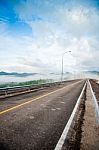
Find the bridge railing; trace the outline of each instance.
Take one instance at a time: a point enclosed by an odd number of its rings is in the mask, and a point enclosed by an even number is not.
[[[48,87],[56,85],[64,84],[66,82],[70,82],[75,80],[66,80],[68,81],[58,82],[60,81],[56,82],[45,83],[39,84],[28,85],[22,86],[16,86],[12,87],[0,88],[0,98],[7,97],[8,97],[9,94],[10,96],[13,95],[11,96],[18,95],[18,93],[22,94],[26,92],[27,93],[38,90],[45,87]]]

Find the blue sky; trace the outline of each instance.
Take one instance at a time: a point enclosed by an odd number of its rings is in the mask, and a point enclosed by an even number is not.
[[[64,52],[70,50],[73,52],[71,54],[67,53],[64,58],[64,71],[76,71],[95,70],[99,70],[99,43],[98,45],[99,37],[99,0],[40,0],[0,0],[0,71],[6,71],[10,72],[14,71],[21,72],[40,72],[38,73],[47,72],[61,72],[61,57]]]

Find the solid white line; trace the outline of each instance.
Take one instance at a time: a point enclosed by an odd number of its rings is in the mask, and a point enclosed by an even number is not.
[[[91,85],[89,79],[88,81],[92,95],[95,107],[96,115],[97,121],[99,125],[99,107],[97,101],[97,100],[94,93]]]
[[[71,126],[73,120],[76,112],[81,100],[81,98],[85,89],[86,85],[86,82],[85,84],[78,99],[76,104],[70,117],[66,125],[60,138],[54,150],[61,150],[65,140],[67,137],[67,135]]]

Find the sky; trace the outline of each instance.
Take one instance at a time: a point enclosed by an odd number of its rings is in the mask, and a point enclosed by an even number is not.
[[[64,56],[64,72],[72,72],[79,71],[77,72],[94,70],[99,71],[99,11],[99,0],[0,0],[0,71],[13,72],[24,72],[49,73],[54,72],[52,73],[57,73],[61,72],[61,65],[62,57],[63,53],[67,52]],[[72,51],[70,53],[67,51]]]

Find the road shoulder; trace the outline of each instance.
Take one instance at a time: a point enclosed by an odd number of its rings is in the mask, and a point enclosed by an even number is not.
[[[88,83],[86,97],[87,99],[85,103],[86,103],[84,118],[82,129],[82,133],[81,144],[81,148],[79,149],[84,150],[99,150],[99,127],[96,117],[95,111],[94,102],[92,98],[92,96],[89,85]]]

